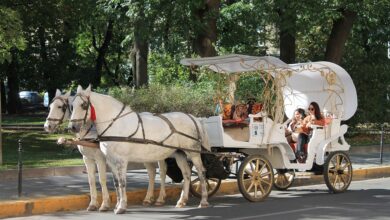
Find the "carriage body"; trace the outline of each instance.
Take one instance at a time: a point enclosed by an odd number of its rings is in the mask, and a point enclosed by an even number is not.
[[[181,61],[182,64],[192,66],[204,66],[219,74],[227,74],[231,78],[237,80],[233,76],[259,71],[266,74],[270,74],[275,79],[279,80],[276,87],[282,95],[282,106],[277,106],[284,112],[285,118],[291,119],[296,108],[307,108],[310,102],[314,101],[318,103],[327,122],[325,126],[312,126],[313,133],[307,148],[307,158],[305,162],[296,162],[294,147],[289,144],[285,136],[286,121],[277,120],[277,115],[262,111],[254,115],[249,114],[249,123],[245,126],[237,126],[233,128],[225,127],[221,116],[214,116],[201,120],[208,134],[210,144],[215,152],[237,153],[246,157],[259,155],[270,163],[273,169],[285,173],[286,169],[294,172],[312,170],[314,166],[319,166],[324,169],[325,181],[332,192],[340,192],[346,190],[352,178],[352,167],[347,152],[351,146],[343,138],[348,129],[348,125],[341,125],[341,122],[347,120],[353,116],[357,108],[357,99],[356,90],[351,78],[345,70],[338,65],[328,62],[318,62],[294,64],[289,65],[274,57],[256,57],[240,55],[228,55],[219,57],[192,59],[185,59]],[[328,164],[335,160],[341,160],[348,169],[347,180],[340,189],[335,186],[329,176],[333,174],[335,167]]]

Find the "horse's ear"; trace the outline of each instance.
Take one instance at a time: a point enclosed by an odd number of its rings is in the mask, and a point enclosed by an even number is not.
[[[61,95],[61,91],[58,89],[56,89],[55,97],[57,97]]]
[[[80,85],[78,85],[77,89],[77,93],[81,93],[83,90],[82,86]]]
[[[87,92],[91,92],[91,87],[92,87],[90,83],[89,85],[86,89],[85,91]]]
[[[65,94],[63,95],[67,98],[70,96],[71,92],[72,91],[69,91]]]

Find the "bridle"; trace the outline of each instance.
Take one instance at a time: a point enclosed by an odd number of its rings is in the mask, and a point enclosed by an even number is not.
[[[58,118],[51,118],[49,117],[45,120],[52,122],[58,122],[58,124],[61,124],[62,123],[64,118],[65,118],[67,108],[68,110],[69,108],[68,99],[63,98],[58,96],[58,97],[53,98],[52,103],[56,100],[60,100],[63,104],[61,108],[62,112],[63,112],[62,117]]]
[[[74,98],[74,101],[77,97],[81,97],[79,98],[84,102],[81,104],[81,108],[85,111],[85,114],[83,118],[79,119],[70,119],[70,122],[78,122],[82,121],[85,125],[86,123],[87,117],[89,108],[91,108],[91,105],[89,97],[86,97],[82,95],[79,93],[77,93]]]

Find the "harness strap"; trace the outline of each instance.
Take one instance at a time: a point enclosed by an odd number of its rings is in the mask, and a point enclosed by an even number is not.
[[[144,144],[151,144],[160,146],[172,149],[186,151],[204,154],[208,154],[219,155],[219,154],[212,152],[200,150],[189,149],[185,149],[180,147],[164,144],[163,143],[152,140],[146,139],[136,138],[128,137],[108,136],[103,136],[105,137],[101,137],[96,141],[101,141],[108,142],[112,141],[113,142],[128,142]]]
[[[112,120],[111,122],[106,128],[99,136],[102,136],[112,125],[115,121],[121,117],[122,117],[121,115],[124,110],[126,106],[127,105],[123,104],[122,108],[117,116],[113,119]],[[128,112],[127,114],[129,114]],[[89,99],[88,100],[89,102]]]
[[[194,123],[198,133],[198,138],[196,138],[182,132],[176,130],[171,121],[166,117],[161,114],[156,114],[154,115],[160,118],[165,121],[168,125],[170,127],[171,131],[170,135],[169,135],[162,141],[163,142],[167,139],[174,133],[176,133],[191,139],[196,141],[199,142],[200,142],[199,135],[199,129],[195,121],[187,114],[185,115],[188,115]]]

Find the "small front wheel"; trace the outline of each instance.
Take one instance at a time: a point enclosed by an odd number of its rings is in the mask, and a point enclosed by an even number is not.
[[[239,170],[237,178],[239,189],[243,196],[249,201],[254,202],[258,202],[264,200],[271,192],[274,180],[273,171],[272,167],[269,161],[265,158],[261,156],[257,155],[251,155],[244,160],[241,164]]]
[[[352,180],[352,165],[349,156],[344,152],[340,151],[336,151],[329,154],[325,162],[324,167],[324,179],[327,186],[330,192],[335,193],[340,193],[346,191],[350,184]]]
[[[295,174],[294,170],[280,169],[276,169],[274,176],[274,187],[278,190],[284,191],[288,189],[293,183],[295,175]]]
[[[221,184],[221,179],[215,178],[205,178],[206,180],[206,187],[208,195],[208,197],[210,197],[214,195],[219,189]],[[190,189],[191,194],[198,198],[201,198],[201,186],[200,181],[198,177],[194,178],[196,179],[191,180],[190,187],[189,191]]]

